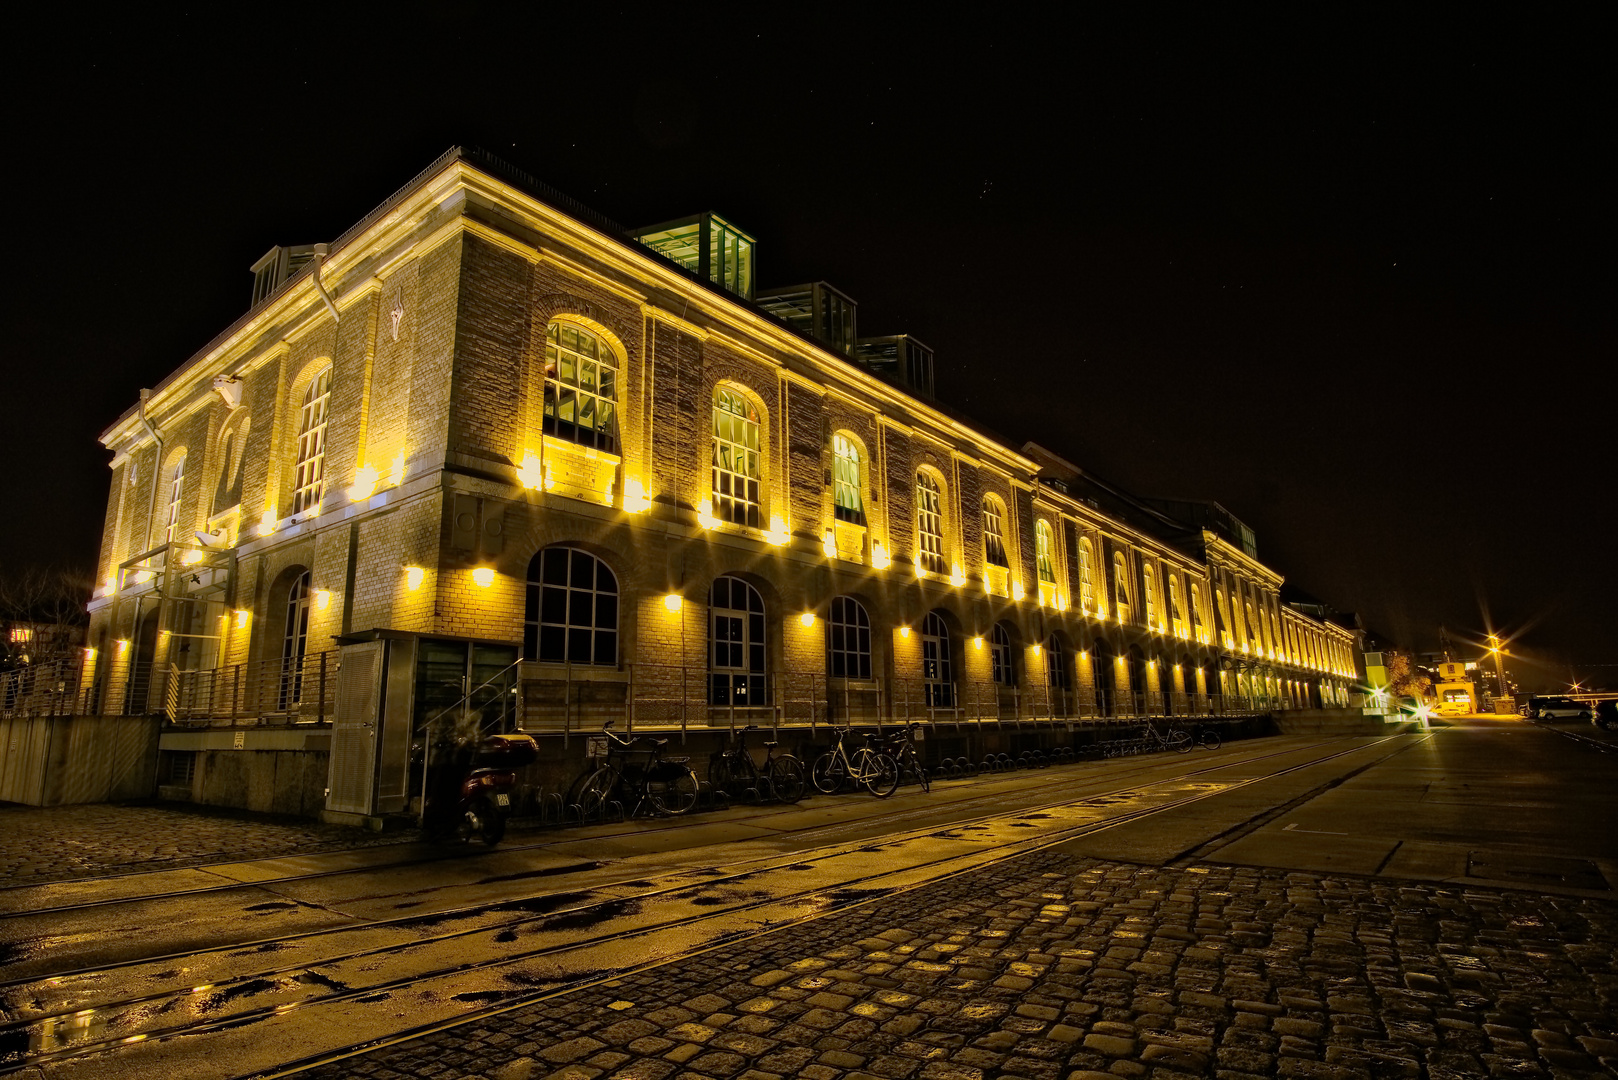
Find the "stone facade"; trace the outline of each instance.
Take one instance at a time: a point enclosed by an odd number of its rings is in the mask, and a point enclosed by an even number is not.
[[[819,723],[840,718],[1019,721],[1183,712],[1336,701],[1354,677],[1351,644],[1338,629],[1278,605],[1279,574],[1215,539],[1193,553],[1110,517],[1045,480],[1040,463],[772,320],[758,309],[517,184],[467,153],[452,150],[179,369],[103,434],[115,456],[84,677],[88,709],[179,714],[330,719],[332,690],[311,665],[338,635],[386,629],[522,646],[537,552],[562,544],[596,555],[617,579],[616,659],[607,664],[524,662],[522,700],[537,731],[593,726],[603,709],[640,726]],[[613,450],[585,448],[545,431],[546,332],[553,323],[591,334],[616,366]],[[764,696],[716,704],[710,677],[710,591],[721,574],[746,580],[764,602]],[[712,462],[716,393],[732,391],[758,415],[759,528],[717,521]],[[856,598],[870,623],[870,679],[835,678],[829,669],[826,621],[835,596]],[[837,433],[858,449],[863,524],[834,520],[832,447]],[[311,506],[297,509],[311,390],[326,386],[323,479]],[[939,488],[944,573],[920,569],[916,477],[924,471]],[[296,709],[288,708],[288,605],[304,594],[308,618]],[[929,698],[925,649],[947,654],[952,692]],[[984,505],[998,511],[1007,565],[987,560]],[[923,645],[930,612],[948,640]]]

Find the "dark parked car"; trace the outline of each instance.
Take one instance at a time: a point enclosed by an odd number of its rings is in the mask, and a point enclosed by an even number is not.
[[[1544,697],[1533,699],[1530,704],[1530,715],[1536,719],[1574,719],[1587,720],[1592,718],[1593,710],[1589,704],[1562,697]]]
[[[1597,702],[1593,719],[1594,723],[1606,730],[1618,730],[1618,700],[1609,699]]]

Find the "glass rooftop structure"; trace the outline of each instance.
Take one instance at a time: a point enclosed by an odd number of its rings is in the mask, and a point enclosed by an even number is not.
[[[757,303],[768,313],[780,319],[793,329],[818,341],[833,351],[852,356],[857,339],[856,326],[857,302],[824,281],[776,289],[757,298]]]
[[[699,276],[740,297],[752,300],[754,287],[754,238],[715,213],[706,212],[699,215],[646,227],[632,233],[632,238]]]

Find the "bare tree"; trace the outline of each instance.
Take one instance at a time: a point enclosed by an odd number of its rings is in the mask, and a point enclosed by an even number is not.
[[[93,575],[72,569],[54,566],[0,566],[0,670],[72,657],[83,644],[87,623],[86,604],[93,591]]]

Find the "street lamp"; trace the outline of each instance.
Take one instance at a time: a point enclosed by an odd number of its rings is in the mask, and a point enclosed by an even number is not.
[[[1504,651],[1496,634],[1489,633],[1489,650],[1494,656],[1497,669],[1497,693],[1503,697],[1508,695],[1507,685],[1504,673],[1503,662]]]

